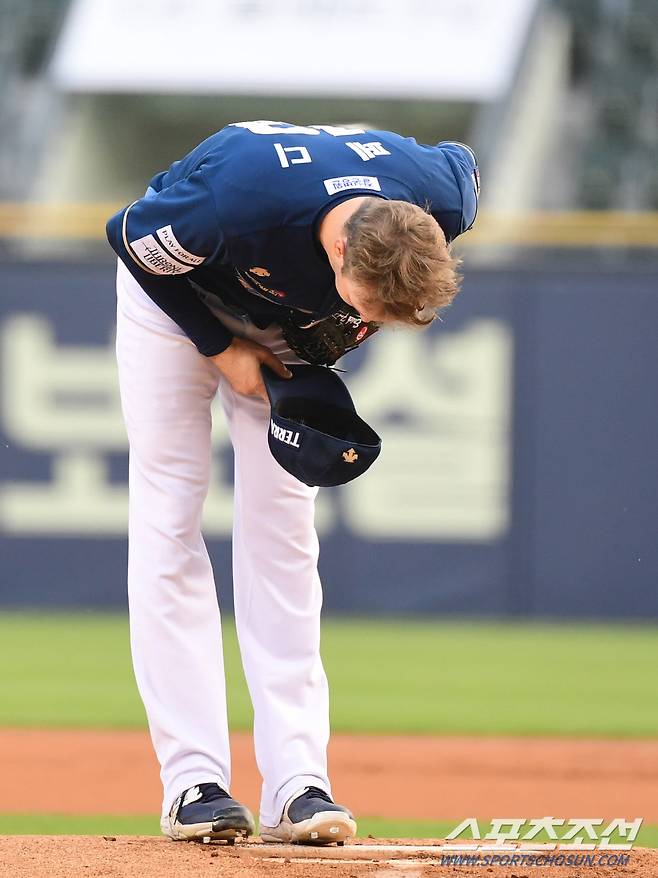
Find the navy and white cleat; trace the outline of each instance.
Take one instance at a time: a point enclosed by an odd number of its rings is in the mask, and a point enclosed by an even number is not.
[[[343,806],[335,804],[326,792],[316,787],[305,787],[293,795],[286,803],[280,823],[275,827],[260,826],[260,836],[263,842],[274,842],[324,845],[333,843],[344,844],[345,840],[354,836],[357,828],[353,815]]]
[[[187,790],[176,799],[169,813],[161,822],[161,831],[172,840],[186,840],[221,839],[231,842],[237,837],[247,837],[255,832],[254,820],[249,810],[233,799],[215,783],[202,783]]]

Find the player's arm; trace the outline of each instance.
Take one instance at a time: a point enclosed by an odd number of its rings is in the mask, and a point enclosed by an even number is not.
[[[152,192],[117,213],[108,221],[106,229],[109,242],[119,257],[144,290],[162,310],[178,324],[205,356],[218,355],[230,345],[233,336],[195,294],[185,276],[208,260],[219,258],[224,243],[219,229],[212,196],[200,170],[158,193]]]
[[[158,193],[153,192],[114,215],[107,223],[108,240],[119,257],[144,290],[163,311],[179,325],[203,355],[210,357],[237,393],[266,397],[260,367],[264,362],[282,377],[289,377],[289,372],[277,357],[266,348],[251,341],[235,338],[194,293],[185,276],[207,261],[222,261],[225,243],[218,221],[212,194],[203,176],[203,170],[199,170]]]

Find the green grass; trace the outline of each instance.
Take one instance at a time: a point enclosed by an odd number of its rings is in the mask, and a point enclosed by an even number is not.
[[[159,818],[155,815],[78,815],[56,814],[26,814],[0,813],[0,835],[160,835]]]
[[[387,732],[658,737],[658,626],[571,625],[340,620],[328,618],[323,623],[323,655],[332,689],[332,721],[334,730]],[[136,691],[130,660],[127,619],[124,615],[3,613],[0,619],[0,726],[131,728],[145,726],[144,713]],[[251,711],[240,665],[234,628],[228,621],[224,628],[230,716],[233,728],[249,728]]]
[[[53,835],[160,835],[159,822],[157,816],[141,815],[130,816],[122,815],[56,815],[0,814],[0,835],[22,835],[26,834]],[[370,835],[381,838],[444,838],[459,822],[393,820],[375,817],[358,817],[359,837]],[[658,826],[643,826],[634,845],[644,847],[658,847]],[[484,819],[479,822],[482,834],[488,831],[489,821]],[[540,835],[536,841],[546,841],[545,835]],[[465,842],[471,841],[469,836],[463,836]],[[616,837],[613,841],[622,841]]]

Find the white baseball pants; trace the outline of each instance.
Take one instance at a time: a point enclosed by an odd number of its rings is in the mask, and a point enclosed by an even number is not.
[[[317,491],[300,483],[275,463],[267,444],[270,405],[259,399],[234,393],[212,362],[200,354],[180,328],[153,302],[120,262],[117,279],[117,353],[122,406],[130,444],[130,479],[128,589],[132,654],[136,680],[145,708],[164,787],[163,816],[180,792],[198,783],[214,781],[229,792],[231,775],[220,617],[212,567],[201,533],[201,514],[209,483],[211,452],[211,404],[218,388],[236,456],[233,540],[234,606],[241,655],[254,710],[255,753],[263,780],[260,821],[271,827],[279,822],[285,801],[300,787],[313,784],[331,793],[325,757],[329,734],[327,682],[319,653],[322,592],[317,570],[318,542],[314,527],[314,501]],[[294,362],[278,329],[261,330],[240,321],[241,332]]]

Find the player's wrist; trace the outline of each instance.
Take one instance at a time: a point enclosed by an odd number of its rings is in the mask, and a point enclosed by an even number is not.
[[[230,336],[212,345],[206,345],[200,352],[209,359],[213,359],[220,356],[229,350],[235,339],[234,337]]]
[[[251,346],[251,345],[247,340],[237,337],[232,337],[221,350],[214,354],[210,355],[210,359],[217,363],[224,363],[232,359],[237,354]]]

